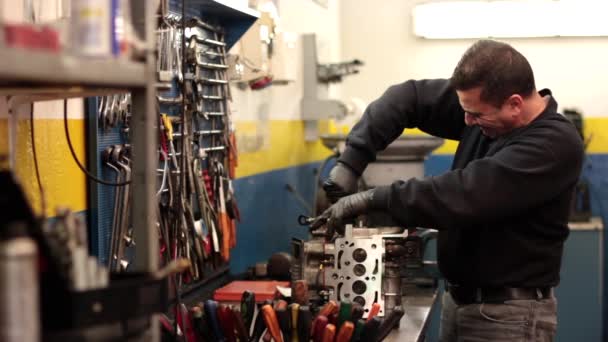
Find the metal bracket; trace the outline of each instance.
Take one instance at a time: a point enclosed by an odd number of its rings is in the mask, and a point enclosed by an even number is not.
[[[319,138],[319,134],[317,124],[317,120],[331,118],[341,117],[345,116],[347,111],[346,107],[341,101],[334,99],[328,99],[328,85],[320,80],[319,75],[319,65],[317,61],[316,38],[315,34],[306,34],[302,36],[303,62],[303,97],[300,104],[301,116],[305,123],[305,141],[315,141]]]

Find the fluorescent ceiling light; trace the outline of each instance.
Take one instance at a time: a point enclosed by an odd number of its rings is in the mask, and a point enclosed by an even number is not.
[[[425,3],[415,6],[412,13],[414,35],[430,39],[494,38],[548,37],[567,36],[608,36],[608,21],[605,17],[608,12],[608,2],[601,0],[581,0],[577,1],[565,0],[559,1],[541,0],[513,1],[442,1]]]

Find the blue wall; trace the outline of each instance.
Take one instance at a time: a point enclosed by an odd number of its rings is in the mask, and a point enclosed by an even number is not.
[[[320,163],[312,163],[305,165],[273,171],[235,180],[233,184],[242,219],[237,228],[237,246],[232,252],[230,265],[232,273],[239,273],[245,271],[247,267],[261,261],[266,261],[273,253],[283,251],[291,253],[290,243],[292,236],[304,239],[308,238],[308,227],[298,226],[297,219],[300,214],[311,215],[295,195],[287,190],[286,185],[290,184],[308,203],[312,203],[314,186],[314,175]]]

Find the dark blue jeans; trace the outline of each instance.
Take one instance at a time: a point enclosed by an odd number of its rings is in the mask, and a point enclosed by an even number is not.
[[[554,341],[557,325],[557,302],[555,298],[536,300],[515,300],[507,301],[502,304],[491,304],[487,303],[462,305],[457,305],[450,294],[446,292],[443,296],[442,303],[440,334],[440,342],[517,342],[535,342]]]

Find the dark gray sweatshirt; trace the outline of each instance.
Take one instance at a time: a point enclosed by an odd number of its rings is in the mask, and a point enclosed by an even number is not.
[[[370,105],[348,136],[346,149],[340,159],[359,173],[374,159],[376,152],[383,149],[401,134],[404,128],[417,128],[431,135],[460,141],[450,171],[438,176],[398,181],[389,186],[378,187],[374,195],[374,207],[386,209],[401,225],[408,227],[431,227],[439,230],[438,245],[438,262],[443,275],[452,283],[474,286],[553,286],[558,284],[564,242],[568,235],[568,221],[570,201],[581,171],[584,151],[583,143],[574,126],[557,111],[557,104],[551,96],[546,109],[531,123],[495,139],[484,136],[478,127],[464,125],[464,111],[460,105],[455,91],[446,79],[410,81],[390,87],[381,97]],[[550,90],[541,90],[541,96],[550,96]]]

